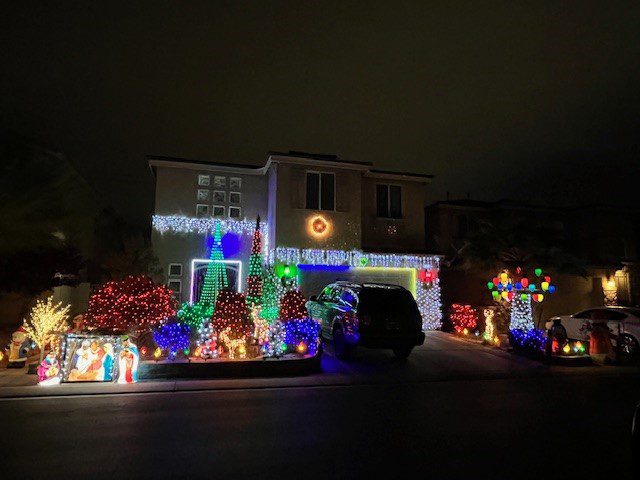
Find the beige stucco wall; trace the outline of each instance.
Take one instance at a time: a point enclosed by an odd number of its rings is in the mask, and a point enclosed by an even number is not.
[[[362,247],[367,250],[379,250],[412,251],[424,249],[426,245],[425,240],[425,218],[424,211],[426,203],[426,184],[415,182],[389,180],[363,177],[362,182]],[[376,197],[376,184],[400,185],[402,189],[402,219],[377,218]],[[390,234],[389,227],[395,227],[396,234]]]
[[[275,229],[276,245],[281,246],[296,246],[300,248],[353,249],[361,248],[360,234],[361,230],[361,193],[360,182],[361,172],[357,171],[327,168],[309,168],[287,164],[277,164],[276,219]],[[306,191],[306,170],[328,172],[336,174],[336,194],[335,211],[314,211],[305,209]],[[330,231],[326,236],[319,238],[310,235],[307,228],[308,220],[315,215],[322,215],[331,225]]]
[[[156,167],[156,186],[155,213],[159,215],[182,215],[190,217],[196,217],[196,203],[208,203],[211,208],[213,204],[212,196],[208,202],[198,202],[197,197],[197,189],[206,187],[198,187],[198,174],[211,175],[211,184],[208,188],[211,192],[211,197],[215,188],[213,184],[213,177],[217,175],[227,177],[225,213],[228,218],[229,196],[229,177],[238,177],[242,179],[241,198],[242,217],[253,221],[259,213],[262,218],[266,220],[267,208],[267,176],[246,175],[212,170],[199,170],[183,168]]]

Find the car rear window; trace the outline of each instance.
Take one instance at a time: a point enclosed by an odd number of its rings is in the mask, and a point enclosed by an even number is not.
[[[412,314],[417,311],[417,306],[412,295],[408,290],[401,288],[377,288],[371,287],[363,289],[360,295],[360,301],[361,311],[366,313],[389,312]]]

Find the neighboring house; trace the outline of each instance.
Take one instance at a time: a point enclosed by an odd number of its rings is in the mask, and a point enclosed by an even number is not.
[[[152,156],[147,158],[156,178],[156,194],[152,241],[161,263],[166,268],[169,286],[180,295],[182,301],[198,299],[201,270],[206,267],[207,241],[218,222],[223,232],[222,244],[231,284],[240,290],[243,286],[256,217],[260,215],[266,261],[272,265],[282,264],[296,267],[299,286],[307,296],[318,293],[324,285],[336,280],[382,281],[404,285],[415,294],[422,313],[425,328],[436,328],[440,323],[439,256],[426,254],[424,209],[426,205],[426,188],[433,176],[376,170],[371,163],[347,161],[332,155],[316,155],[298,152],[280,153],[271,151],[264,165],[252,166]]]
[[[559,208],[531,205],[513,201],[484,202],[467,199],[435,202],[426,209],[426,218],[429,225],[427,243],[428,248],[432,251],[446,256],[448,262],[455,266],[469,237],[481,222],[498,219],[529,222],[533,228],[543,232],[551,242],[562,241],[576,258],[581,259],[586,269],[586,275],[559,274],[553,278],[559,290],[537,307],[538,315],[545,318],[557,314],[564,314],[593,306],[608,304],[637,305],[640,301],[640,285],[637,278],[640,216],[640,211],[632,209],[597,206],[587,206],[576,208]],[[495,272],[485,272],[447,268],[443,275],[446,286],[443,295],[446,304],[454,302],[464,302],[478,305],[491,303],[488,294],[482,287]],[[540,265],[553,271],[554,266]],[[473,284],[479,288],[470,288]]]

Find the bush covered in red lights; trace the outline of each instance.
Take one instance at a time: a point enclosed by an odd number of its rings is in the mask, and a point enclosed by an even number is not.
[[[218,294],[216,301],[212,323],[218,334],[229,328],[229,338],[236,339],[243,337],[249,337],[253,331],[253,323],[250,317],[244,294],[227,289],[223,289]]]
[[[163,321],[176,313],[176,303],[172,296],[172,291],[165,286],[154,283],[151,279],[143,276],[129,276],[122,280],[109,282],[105,284],[90,297],[85,319],[88,325],[106,331],[121,332],[133,330],[142,330]]]
[[[290,290],[283,295],[280,307],[280,319],[284,322],[295,319],[301,319],[306,318],[308,314],[306,308],[304,295],[298,290]]]
[[[457,333],[463,332],[465,328],[469,331],[475,330],[478,319],[478,315],[475,309],[469,305],[453,304],[451,307],[451,311],[449,317],[454,328]]]

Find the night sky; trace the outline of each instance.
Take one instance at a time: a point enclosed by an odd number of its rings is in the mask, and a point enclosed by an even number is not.
[[[269,150],[298,150],[337,154],[346,159],[373,162],[380,168],[436,174],[429,200],[467,197],[485,200],[508,198],[551,204],[599,203],[639,205],[640,141],[640,2],[492,2],[345,2],[237,2],[125,2],[118,6],[100,7],[91,2],[49,2],[49,7],[21,2],[3,6],[1,28],[0,125],[65,153],[92,185],[127,218],[144,225],[153,206],[153,180],[144,157],[147,153],[216,161],[262,164]]]

